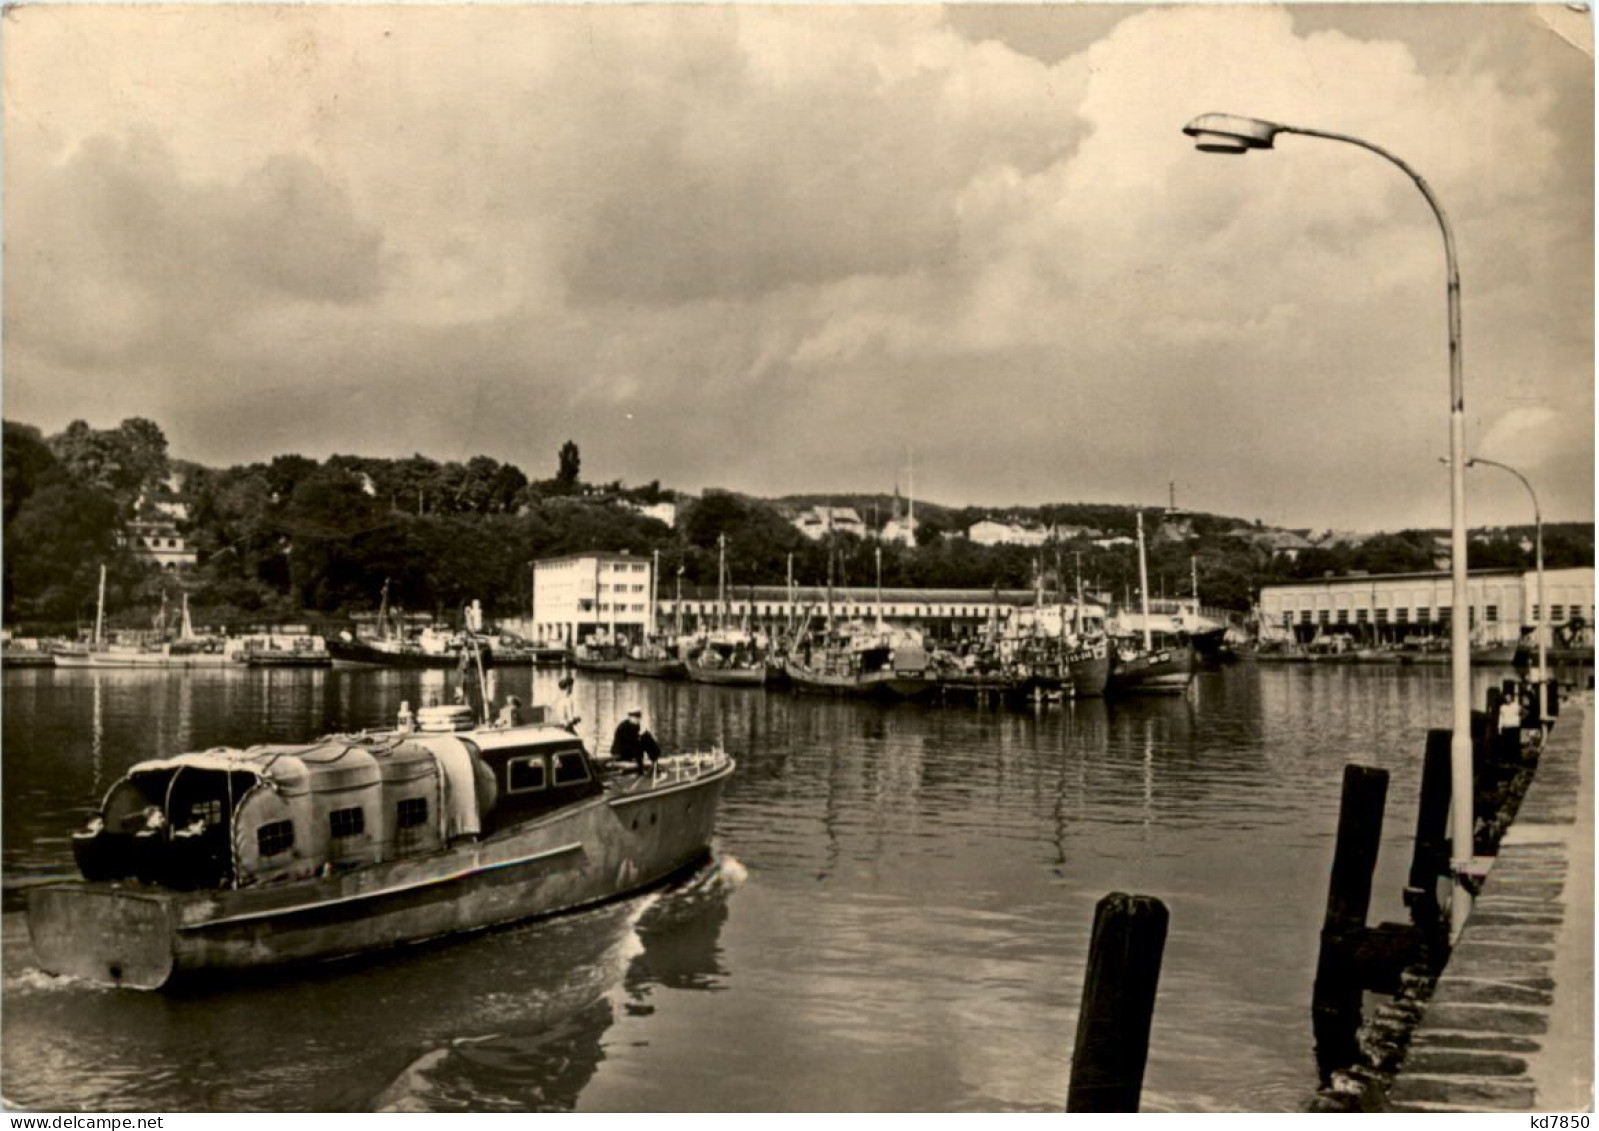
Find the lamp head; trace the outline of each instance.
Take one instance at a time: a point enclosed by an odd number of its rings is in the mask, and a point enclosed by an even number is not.
[[[1183,132],[1195,139],[1196,148],[1203,152],[1231,154],[1244,154],[1253,149],[1272,149],[1275,136],[1287,127],[1261,120],[1217,113],[1207,113],[1195,118],[1183,128]]]

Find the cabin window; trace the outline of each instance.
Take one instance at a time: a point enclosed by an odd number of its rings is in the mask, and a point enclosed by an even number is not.
[[[264,857],[279,855],[292,849],[294,839],[292,822],[288,820],[281,820],[261,825],[256,832],[259,854]]]
[[[208,826],[221,823],[222,817],[222,803],[220,799],[199,801],[192,804],[189,811],[191,822],[198,820],[202,821]]]
[[[364,811],[360,806],[331,811],[330,816],[331,836],[336,839],[357,836],[364,833]]]
[[[542,756],[532,756],[511,759],[507,764],[507,791],[512,794],[544,790],[547,785],[545,761]]]
[[[1302,609],[1300,612],[1300,623],[1308,625],[1312,623],[1313,612],[1309,609]]]
[[[1551,621],[1556,624],[1563,623],[1564,619],[1564,609],[1563,605],[1557,604],[1551,604]]]
[[[581,754],[577,752],[567,752],[554,755],[554,781],[556,785],[572,784],[589,780],[589,773]]]
[[[428,806],[426,797],[415,798],[402,798],[397,802],[396,813],[396,827],[401,830],[421,827],[428,823]]]
[[[1349,623],[1348,609],[1339,609],[1337,612],[1337,619],[1336,623],[1340,625],[1344,625]]]
[[[1422,606],[1417,608],[1416,613],[1416,622],[1419,624],[1425,624],[1430,623],[1430,607]]]
[[[1485,607],[1485,614],[1487,623],[1498,623],[1498,609],[1497,605],[1490,604]]]

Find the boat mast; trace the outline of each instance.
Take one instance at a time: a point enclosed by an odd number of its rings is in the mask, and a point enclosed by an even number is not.
[[[1191,593],[1193,604],[1193,614],[1197,621],[1199,614],[1199,600],[1197,566],[1197,555],[1191,555]]]
[[[826,631],[830,636],[833,626],[833,589],[834,549],[830,535],[828,539],[826,587]]]
[[[787,602],[786,625],[786,632],[791,644],[795,631],[794,587],[793,570],[793,555],[791,551],[787,556],[786,594]]]
[[[1146,652],[1153,651],[1149,621],[1147,570],[1142,514],[1140,509],[1137,513],[1137,533],[1143,637],[1144,648]]]
[[[726,562],[725,557],[726,537],[723,533],[718,535],[719,559],[718,582],[718,604],[717,627],[719,631],[725,628],[726,616]]]
[[[657,637],[656,624],[656,606],[658,590],[658,577],[660,565],[660,552],[657,548],[653,553],[646,632],[648,641],[653,643]]]
[[[106,567],[103,563],[100,569],[94,639],[95,646],[102,644],[103,630],[105,594],[107,573]]]
[[[875,551],[876,579],[876,627],[878,632],[882,632],[883,628],[882,561],[882,553],[880,545]]]
[[[1081,565],[1081,551],[1074,551],[1074,557],[1076,561],[1076,603],[1074,607],[1074,631],[1077,636],[1082,636],[1083,594],[1083,589],[1080,565]]]
[[[682,635],[682,617],[681,592],[683,569],[681,562],[676,572],[674,614],[674,637],[680,639]]]

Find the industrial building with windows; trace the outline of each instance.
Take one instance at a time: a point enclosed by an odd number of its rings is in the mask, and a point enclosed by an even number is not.
[[[1267,585],[1262,588],[1260,601],[1262,633],[1291,636],[1304,643],[1319,635],[1341,634],[1363,642],[1398,643],[1408,639],[1447,635],[1452,610],[1451,579],[1448,571],[1399,574],[1355,574]],[[1524,626],[1531,627],[1539,620],[1537,572],[1514,568],[1470,570],[1468,588],[1472,643],[1486,646],[1516,643]],[[1545,622],[1551,635],[1578,626],[1590,632],[1595,619],[1593,568],[1546,569],[1544,584],[1549,609]]]

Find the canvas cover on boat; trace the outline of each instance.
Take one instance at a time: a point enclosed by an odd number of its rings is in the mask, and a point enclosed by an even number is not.
[[[264,745],[242,750],[221,749],[138,763],[108,792],[102,812],[109,829],[131,832],[153,819],[170,824],[175,845],[180,822],[201,821],[223,839],[219,850],[230,855],[235,882],[245,884],[311,877],[326,869],[373,863],[433,851],[457,836],[479,834],[485,789],[479,779],[487,770],[475,762],[471,746],[450,735],[377,737],[339,737],[307,745]],[[492,776],[488,777],[488,802],[492,805]]]

